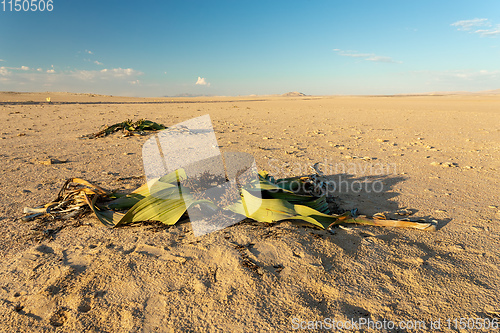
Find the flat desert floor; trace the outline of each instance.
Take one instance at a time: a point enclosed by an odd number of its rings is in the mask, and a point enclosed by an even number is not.
[[[443,331],[472,331],[463,327],[468,318],[480,318],[469,326],[500,321],[500,96],[475,95],[423,96],[317,96],[293,97],[270,96],[143,99],[67,93],[0,93],[0,151],[3,171],[0,175],[0,332],[285,332],[300,328],[328,328],[329,322],[386,324],[386,332],[432,332],[439,319]],[[21,221],[24,207],[35,207],[52,201],[67,178],[81,177],[108,189],[131,191],[143,183],[142,146],[149,136],[122,137],[119,133],[98,139],[81,139],[83,135],[96,132],[102,125],[144,118],[169,126],[209,113],[221,150],[246,152],[254,155],[258,167],[278,177],[312,174],[310,166],[317,162],[326,175],[347,185],[333,193],[340,208],[371,215],[381,211],[390,216],[437,221],[437,232],[350,225],[330,232],[286,222],[268,225],[247,221],[201,237],[195,237],[187,221],[165,228],[152,223],[109,229],[91,215],[75,220]],[[353,326],[351,332],[385,331],[379,327]],[[43,164],[48,159],[67,161],[59,164]],[[354,183],[367,185],[360,190],[348,188]],[[259,269],[248,269],[249,262]]]

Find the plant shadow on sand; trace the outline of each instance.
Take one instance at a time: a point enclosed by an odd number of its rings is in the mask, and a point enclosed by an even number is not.
[[[329,184],[324,192],[334,205],[331,209],[333,213],[342,213],[349,210],[357,209],[358,214],[371,216],[378,213],[382,213],[390,219],[408,219],[417,221],[428,222],[435,221],[437,230],[442,228],[453,219],[437,219],[432,216],[418,216],[418,210],[410,207],[399,207],[397,202],[393,198],[397,197],[400,193],[393,191],[395,185],[406,180],[406,177],[385,175],[370,175],[358,177],[345,173],[340,174],[330,175],[321,177]]]

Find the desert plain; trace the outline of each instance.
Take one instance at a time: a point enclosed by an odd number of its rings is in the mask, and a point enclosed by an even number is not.
[[[350,332],[382,332],[474,331],[477,327],[460,327],[460,318],[473,319],[475,324],[500,322],[500,94],[451,94],[400,96],[267,96],[171,98],[138,98],[66,93],[0,93],[0,154],[3,170],[0,176],[0,332],[279,332],[302,331],[335,322],[395,323],[396,327],[351,327]],[[311,174],[315,162],[330,179],[349,185],[330,193],[341,211],[357,208],[360,214],[384,213],[393,218],[406,218],[436,222],[436,232],[350,225],[330,231],[301,226],[287,221],[268,225],[247,220],[228,228],[195,238],[187,218],[170,227],[149,223],[109,229],[91,214],[75,219],[21,221],[24,207],[35,207],[52,201],[67,178],[80,177],[108,189],[131,191],[144,183],[142,146],[149,136],[123,136],[119,133],[96,139],[81,138],[105,125],[144,118],[169,126],[209,113],[221,151],[242,151],[254,156],[258,169],[266,170],[276,178]],[[353,184],[365,184],[361,191],[348,187]],[[430,326],[440,320],[440,328]]]

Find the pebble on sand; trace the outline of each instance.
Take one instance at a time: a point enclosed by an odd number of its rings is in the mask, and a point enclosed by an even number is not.
[[[58,164],[62,164],[67,162],[67,160],[61,160],[49,158],[50,159],[39,161],[40,164],[47,165]]]

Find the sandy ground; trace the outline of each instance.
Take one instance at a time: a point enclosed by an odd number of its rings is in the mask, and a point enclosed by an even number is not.
[[[0,151],[3,171],[0,176],[0,332],[283,332],[330,323],[330,319],[345,322],[394,322],[396,327],[385,331],[431,332],[430,322],[441,319],[441,331],[459,331],[460,318],[480,318],[479,324],[500,320],[500,193],[500,96],[288,97],[271,96],[168,99],[145,99],[59,93],[24,94],[0,93]],[[79,176],[109,189],[132,190],[143,183],[141,148],[147,137],[122,137],[117,134],[94,140],[79,137],[97,131],[101,125],[143,118],[170,125],[206,114],[211,116],[221,150],[248,152],[255,157],[258,167],[278,177],[311,174],[309,166],[317,161],[331,179],[349,184],[333,193],[341,209],[359,208],[360,213],[413,214],[409,217],[438,220],[438,232],[355,226],[336,230],[335,234],[286,222],[270,226],[248,221],[196,239],[187,221],[168,228],[150,224],[109,230],[91,215],[73,221],[21,222],[23,207],[35,207],[53,199],[66,179]],[[347,190],[356,180],[367,185],[362,191]],[[67,163],[47,165],[38,162],[53,158]],[[352,331],[380,331],[363,326]]]

